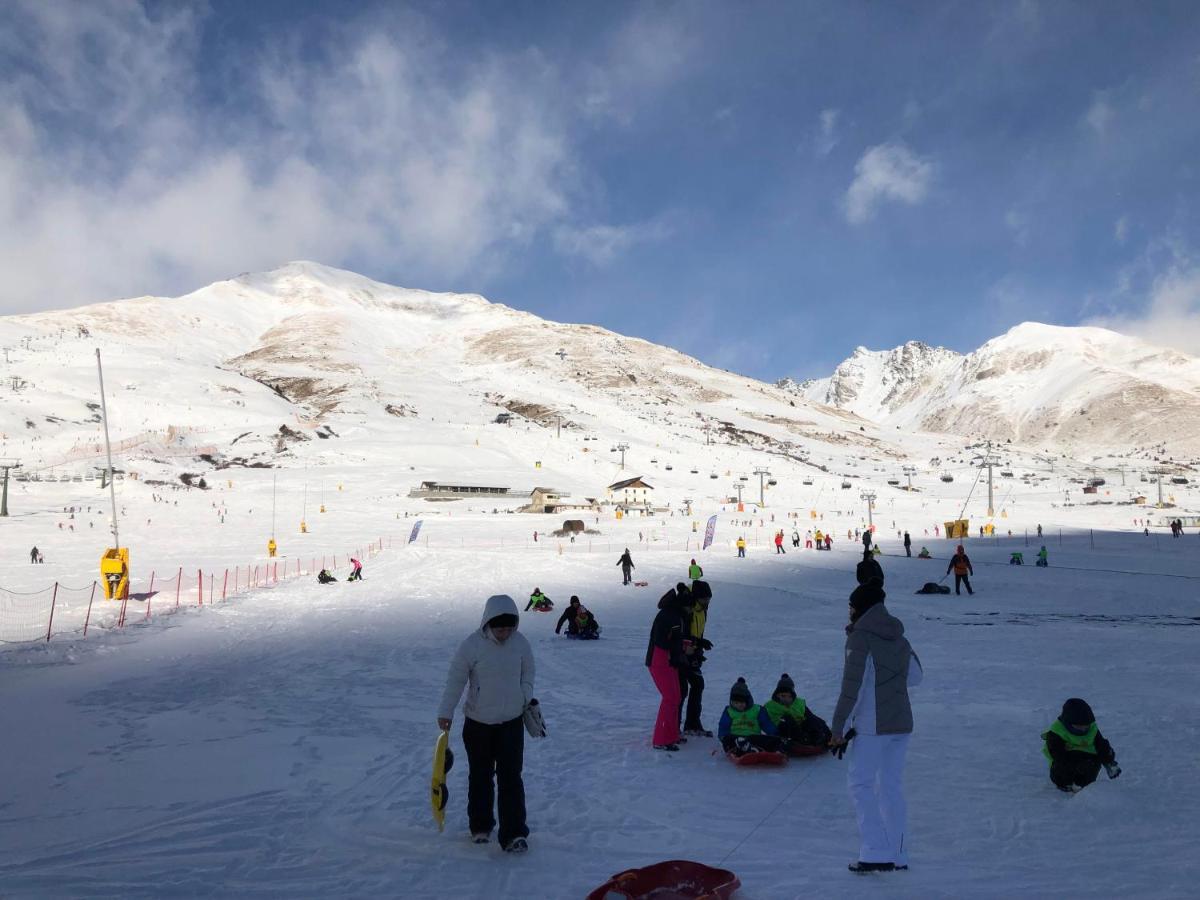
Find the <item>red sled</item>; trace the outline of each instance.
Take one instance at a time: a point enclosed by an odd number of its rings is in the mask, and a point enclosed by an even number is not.
[[[707,866],[700,863],[683,860],[669,860],[638,869],[631,869],[614,875],[605,883],[588,894],[586,900],[679,900],[727,900],[741,887],[739,878],[731,871]]]
[[[738,766],[754,767],[763,766],[781,766],[787,763],[787,755],[781,752],[771,751],[752,751],[739,756],[732,753],[727,753],[727,758],[734,764]]]
[[[641,587],[648,586],[649,582],[647,581],[637,581],[633,582],[634,587],[635,586]]]
[[[820,755],[828,751],[828,747],[820,745],[793,744],[788,745],[788,756],[793,757],[810,757]]]

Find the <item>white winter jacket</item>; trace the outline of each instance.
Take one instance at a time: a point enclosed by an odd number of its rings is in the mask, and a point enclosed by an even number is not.
[[[493,617],[504,614],[519,615],[515,601],[508,595],[494,595],[486,601],[480,627],[461,643],[452,660],[437,714],[439,718],[452,719],[465,685],[468,690],[463,712],[468,718],[484,724],[499,724],[520,717],[533,694],[535,668],[531,646],[526,638],[515,630],[503,644],[496,640],[486,625]]]

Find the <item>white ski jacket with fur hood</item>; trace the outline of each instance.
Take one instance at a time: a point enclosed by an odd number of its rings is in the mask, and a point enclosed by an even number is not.
[[[437,714],[439,718],[452,719],[465,685],[468,694],[464,704],[464,715],[482,724],[499,724],[521,717],[528,702],[532,699],[535,669],[531,646],[526,638],[516,629],[503,644],[496,640],[487,625],[492,618],[504,614],[519,615],[516,603],[509,595],[493,595],[486,600],[480,627],[461,643],[452,660]]]

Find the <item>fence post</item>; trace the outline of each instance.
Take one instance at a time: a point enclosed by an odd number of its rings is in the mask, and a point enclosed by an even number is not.
[[[273,579],[275,583],[278,583],[278,564],[277,561],[274,565],[273,574]]]
[[[210,573],[210,605],[212,605],[214,596],[215,588],[215,575]]]
[[[152,574],[148,591],[148,594],[153,595],[153,590],[155,578],[155,571],[152,570]]]
[[[203,606],[203,593],[202,570],[198,569],[198,606]]]
[[[1089,533],[1091,542],[1091,549],[1093,550],[1095,549],[1094,538],[1094,530],[1089,529]]]
[[[50,612],[46,639],[48,643],[51,637],[54,612],[58,587],[58,583],[56,580],[54,587],[52,598],[52,604]]]
[[[95,595],[96,583],[94,580],[93,583],[87,611],[85,618],[85,623],[83,633],[84,638],[86,639],[88,627],[90,620],[90,614]]]
[[[226,569],[224,575],[223,583],[222,600],[224,601],[226,598],[227,585],[228,577],[228,569]]]
[[[180,602],[180,595],[182,579],[182,567],[180,567],[177,576],[176,610],[178,610]]]

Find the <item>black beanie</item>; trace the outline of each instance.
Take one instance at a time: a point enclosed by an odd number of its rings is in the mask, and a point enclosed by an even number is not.
[[[785,692],[789,693],[795,696],[796,692],[794,682],[787,673],[783,673],[776,686],[772,696],[773,698],[779,694]]]
[[[749,706],[753,706],[753,699],[749,688],[744,678],[740,676],[730,690],[730,703],[739,700],[744,701]]]
[[[1060,717],[1061,721],[1067,725],[1086,726],[1096,721],[1092,710],[1087,702],[1079,698],[1070,698],[1064,703]]]
[[[487,624],[488,628],[492,628],[517,627],[519,620],[518,614],[506,613],[501,614],[489,619]]]
[[[574,605],[582,603],[577,595],[572,595],[569,601],[569,605]]]
[[[854,619],[856,620],[870,608],[885,601],[886,595],[882,587],[883,581],[875,576],[854,590],[850,596],[849,602],[854,611]]]

